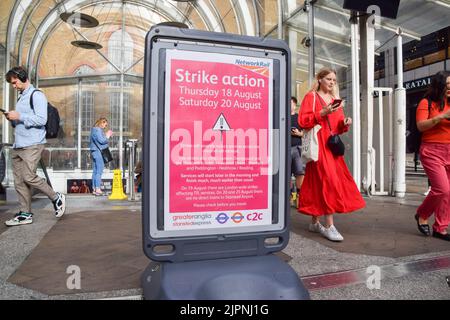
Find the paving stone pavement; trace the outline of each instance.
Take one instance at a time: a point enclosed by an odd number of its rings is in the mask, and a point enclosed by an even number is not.
[[[51,205],[46,198],[37,198],[32,205],[38,210],[32,225],[0,229],[0,299],[121,299],[140,298],[142,293],[140,286],[140,274],[149,262],[142,252],[140,202],[111,202],[104,198],[68,196],[68,213],[59,221],[54,218]],[[411,184],[405,199],[398,199],[391,197],[366,197],[367,207],[359,212],[348,215],[336,216],[336,225],[346,239],[341,243],[334,243],[307,231],[309,217],[298,214],[293,207],[291,211],[292,224],[289,244],[280,255],[297,273],[301,278],[313,275],[320,275],[348,270],[360,270],[372,265],[382,266],[450,255],[450,245],[443,241],[418,235],[412,215],[416,207],[423,199],[422,191],[426,186],[426,181],[419,180]],[[445,275],[450,275],[450,268],[435,271],[410,273],[400,278],[386,279],[379,290],[369,290],[365,284],[349,284],[329,289],[311,290],[312,299],[450,299],[450,289],[444,281]],[[72,290],[67,288],[67,280],[70,274],[66,273],[68,265],[81,265],[82,279],[82,289]],[[14,206],[0,210],[0,224],[14,213]]]

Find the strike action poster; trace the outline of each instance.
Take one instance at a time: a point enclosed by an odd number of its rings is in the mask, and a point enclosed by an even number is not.
[[[165,230],[180,230],[222,228],[237,228],[243,226],[258,226],[271,224],[272,166],[272,98],[273,61],[269,59],[225,54],[173,50],[167,50],[165,97],[165,199],[164,220]]]

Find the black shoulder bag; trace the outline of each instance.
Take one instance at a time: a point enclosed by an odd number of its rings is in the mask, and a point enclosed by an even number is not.
[[[343,156],[345,152],[345,146],[340,137],[338,134],[332,134],[332,131],[329,119],[327,116],[327,121],[330,129],[331,135],[328,139],[327,144],[328,147],[335,156]]]
[[[100,149],[98,145],[95,141],[93,138],[93,140],[94,144],[96,145],[100,152],[102,156],[104,164],[106,164],[112,161],[113,159],[112,155],[110,151],[109,147],[107,147],[104,149]]]

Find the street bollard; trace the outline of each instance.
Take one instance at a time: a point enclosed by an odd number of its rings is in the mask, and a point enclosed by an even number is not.
[[[126,145],[128,150],[128,188],[129,196],[128,200],[131,201],[135,201],[136,199],[134,179],[134,175],[135,161],[136,151],[137,139],[130,139],[126,141]]]

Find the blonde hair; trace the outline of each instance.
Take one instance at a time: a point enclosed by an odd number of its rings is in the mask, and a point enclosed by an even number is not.
[[[98,127],[102,124],[106,122],[108,122],[108,120],[104,117],[99,118],[96,122],[95,121],[94,127]]]
[[[317,73],[316,76],[316,80],[311,87],[310,91],[318,91],[320,88],[320,84],[319,80],[323,79],[324,78],[331,73],[337,74],[335,70],[331,68],[326,67],[322,67]],[[337,82],[336,83],[331,92],[333,96],[338,97],[339,97],[339,88]]]

